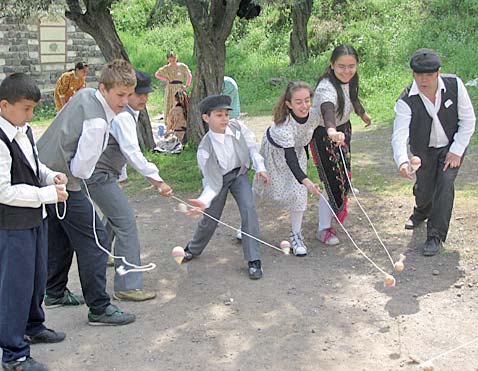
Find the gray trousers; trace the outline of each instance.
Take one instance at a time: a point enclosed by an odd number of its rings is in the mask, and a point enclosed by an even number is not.
[[[106,219],[108,224],[111,228],[115,238],[114,249],[114,254],[118,256],[124,256],[129,263],[140,265],[140,245],[134,212],[122,190],[117,183],[117,177],[113,174],[105,172],[99,172],[93,174],[91,178],[86,181],[91,197],[95,203],[100,209]],[[114,291],[125,291],[143,288],[143,276],[142,272],[133,272],[122,276],[116,273],[114,280]],[[123,264],[121,259],[115,259],[115,268]],[[126,269],[131,268],[126,265]]]
[[[259,237],[259,225],[252,194],[251,186],[247,174],[237,175],[239,170],[236,169],[223,176],[223,186],[219,194],[215,197],[210,206],[205,212],[219,220],[223,211],[229,190],[230,190],[239,208],[241,219],[241,225],[242,231],[251,235],[257,238]],[[215,232],[218,223],[207,216],[203,216],[199,223],[191,241],[188,244],[189,251],[195,256],[200,255],[205,248]],[[260,260],[259,242],[243,234],[241,243],[243,248],[244,259],[248,261]]]
[[[446,171],[443,171],[445,159],[449,149],[449,146],[440,148],[428,148],[426,159],[422,159],[422,165],[416,173],[416,181],[414,185],[413,191],[416,203],[412,218],[416,221],[422,221],[428,218],[427,227],[427,237],[437,237],[444,241],[446,240],[454,202],[454,194],[455,196],[454,184],[459,168],[452,168],[448,167]]]

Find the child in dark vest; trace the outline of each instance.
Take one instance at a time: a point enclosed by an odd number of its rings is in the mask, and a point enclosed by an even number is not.
[[[125,325],[135,321],[135,315],[124,312],[110,302],[110,298],[106,291],[106,272],[107,254],[98,247],[97,242],[106,249],[109,249],[107,233],[86,194],[81,188],[82,182],[91,176],[98,160],[108,144],[109,130],[113,118],[125,108],[128,102],[128,97],[133,94],[136,83],[135,73],[130,64],[123,60],[115,60],[104,66],[100,76],[98,90],[85,88],[78,91],[58,114],[38,142],[39,157],[50,167],[66,173],[69,179],[67,187],[69,194],[64,219],[58,219],[54,209],[49,208],[49,227],[48,276],[45,300],[45,307],[72,306],[86,302],[89,308],[88,319],[90,325]],[[67,289],[68,276],[74,252],[76,253],[80,278],[84,300]]]
[[[229,120],[231,97],[224,95],[213,95],[202,100],[199,104],[203,121],[209,125],[209,131],[202,139],[197,152],[198,163],[204,177],[203,181],[204,189],[199,198],[189,200],[190,204],[212,216],[216,219],[220,219],[229,190],[234,197],[239,208],[241,217],[242,243],[244,257],[248,264],[248,277],[254,280],[262,278],[262,268],[260,259],[259,242],[244,233],[259,238],[259,225],[247,172],[251,158],[257,176],[267,183],[269,179],[264,166],[264,160],[259,153],[254,134],[244,125],[236,120]],[[186,246],[184,261],[189,261],[202,253],[214,233],[218,223],[207,216],[203,216],[194,234],[193,238]],[[200,212],[192,208],[187,214],[192,215]]]
[[[41,96],[39,89],[31,78],[21,73],[14,73],[4,79],[0,85],[0,272],[0,346],[3,350],[2,361],[2,370],[45,371],[48,367],[34,360],[30,355],[30,344],[41,343],[54,343],[62,341],[65,337],[65,333],[52,331],[44,325],[45,317],[42,304],[47,274],[47,226],[45,204],[52,204],[66,200],[69,196],[64,187],[68,180],[65,174],[52,171],[39,161],[31,129],[26,123],[33,118],[33,110]]]

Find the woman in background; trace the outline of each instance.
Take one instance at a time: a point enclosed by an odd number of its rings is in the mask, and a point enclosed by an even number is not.
[[[186,133],[187,123],[188,100],[187,93],[181,90],[175,93],[174,100],[175,105],[169,112],[166,130],[165,137],[167,137],[172,134],[176,136],[183,146],[187,141]]]
[[[62,108],[75,93],[80,89],[86,87],[85,78],[88,72],[88,65],[83,62],[79,62],[75,64],[75,68],[63,73],[57,81],[55,88],[54,95],[54,101],[56,110],[60,111]]]

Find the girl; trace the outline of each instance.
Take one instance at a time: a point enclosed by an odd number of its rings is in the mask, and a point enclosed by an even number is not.
[[[340,145],[344,155],[347,168],[350,172],[350,143],[352,130],[349,118],[353,110],[364,121],[367,128],[371,123],[371,118],[365,111],[358,98],[359,84],[359,78],[357,72],[357,65],[359,61],[357,53],[351,45],[340,45],[333,50],[329,65],[318,81],[313,104],[314,109],[320,112],[320,125],[315,131],[310,145],[315,164],[328,196],[329,203],[340,221],[343,222],[347,214],[346,204],[349,185],[343,164],[339,148]],[[326,201],[321,197],[319,201],[319,224],[316,238],[326,245],[336,245],[340,243],[335,231],[331,226],[333,215]]]
[[[75,68],[63,73],[57,81],[54,92],[54,101],[56,110],[60,111],[61,109],[78,90],[86,87],[85,78],[88,72],[88,65],[84,62],[79,62],[75,64]]]
[[[319,123],[318,113],[309,112],[313,95],[313,91],[307,83],[300,81],[293,81],[288,84],[284,94],[279,99],[274,108],[274,122],[263,137],[260,153],[264,158],[266,168],[269,174],[270,182],[262,191],[260,181],[254,180],[254,186],[256,194],[274,202],[280,207],[290,211],[291,225],[290,242],[295,256],[307,256],[307,248],[304,243],[301,231],[303,214],[307,206],[307,190],[318,196],[321,189],[307,177],[307,157],[305,148],[312,138],[313,132]]]
[[[187,140],[186,136],[187,116],[188,104],[188,100],[187,93],[181,90],[175,93],[174,99],[175,105],[170,111],[168,117],[166,132],[165,137],[167,137],[172,134],[176,135],[176,136],[183,146]]]

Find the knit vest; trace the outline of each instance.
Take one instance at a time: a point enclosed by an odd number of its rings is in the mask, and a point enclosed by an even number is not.
[[[408,96],[411,85],[402,92],[400,98],[411,108],[411,119],[409,129],[409,140],[411,153],[425,160],[429,143],[432,124],[433,120],[428,113],[419,95]],[[446,135],[451,144],[454,135],[458,129],[458,100],[457,96],[458,90],[456,76],[450,75],[441,75],[445,85],[446,91],[442,92],[441,105],[438,114],[439,119]]]
[[[206,134],[201,141],[198,150],[203,150],[210,154],[203,171],[203,175],[206,182],[212,189],[214,192],[219,193],[223,185],[223,176],[219,164],[218,159],[213,147],[210,136]],[[249,157],[249,150],[246,142],[242,134],[240,125],[238,121],[234,119],[229,121],[229,127],[232,131],[234,135],[233,142],[233,146],[232,150],[236,153],[236,163],[234,168],[240,168],[239,175],[246,173],[249,167],[250,160]]]
[[[68,177],[67,189],[73,191],[78,191],[81,189],[80,184],[81,180],[73,176],[70,169],[70,163],[77,151],[79,139],[82,133],[84,121],[99,118],[107,121],[105,112],[100,102],[95,96],[95,89],[85,88],[79,90],[62,109],[39,140],[37,144],[40,160],[51,169],[65,173]]]
[[[101,172],[111,172],[116,175],[119,176],[124,165],[126,164],[127,160],[121,151],[119,144],[114,136],[110,133],[107,146],[105,150],[102,154],[97,163],[95,168],[94,173]],[[131,115],[136,124],[136,122],[134,114],[132,109],[127,105],[123,112],[126,112]]]
[[[10,141],[4,132],[0,128],[0,138],[8,147],[12,161],[10,170],[11,178],[10,185],[22,184],[26,184],[40,188],[40,180],[37,173],[35,173],[26,157],[16,141]],[[42,207],[35,208],[11,206],[0,203],[0,229],[8,229],[12,230],[29,229],[40,226],[42,220]],[[31,128],[28,128],[26,134],[33,148],[34,144]],[[33,151],[38,170],[38,159],[34,148]]]

